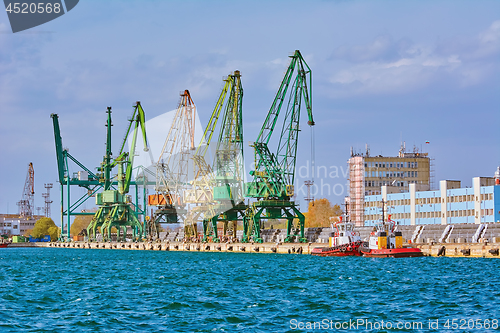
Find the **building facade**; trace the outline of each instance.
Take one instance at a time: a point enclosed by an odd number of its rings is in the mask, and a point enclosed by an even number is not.
[[[5,235],[11,236],[16,235],[23,235],[27,231],[34,228],[34,226],[37,220],[44,216],[35,216],[31,218],[22,217],[17,214],[0,214],[0,234]]]
[[[475,177],[473,181],[473,187],[461,187],[460,181],[454,181],[444,180],[439,183],[439,190],[419,191],[416,184],[409,184],[409,191],[401,192],[398,187],[383,185],[380,194],[365,196],[364,209],[365,225],[372,226],[382,218],[382,206],[385,210],[384,213],[386,217],[390,213],[391,219],[402,225],[442,224],[442,225],[458,223],[473,223],[477,224],[486,223],[500,222],[500,185],[495,185],[495,179],[487,177]]]
[[[354,154],[351,149],[351,157],[348,162],[349,168],[349,198],[345,201],[349,206],[351,220],[358,226],[364,226],[365,204],[365,196],[382,195],[382,187],[387,186],[394,188],[399,192],[409,191],[411,184],[418,190],[430,190],[431,186],[431,163],[427,153],[423,153],[415,148],[413,152],[407,152],[403,144],[397,157],[389,157],[380,155],[376,156],[371,156],[368,147],[365,154]]]

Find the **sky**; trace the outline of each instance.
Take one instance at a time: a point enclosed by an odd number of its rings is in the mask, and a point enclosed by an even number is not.
[[[471,186],[472,177],[493,175],[500,162],[500,93],[500,1],[331,1],[327,0],[155,1],[82,0],[73,10],[54,20],[34,28],[13,34],[6,13],[0,11],[0,213],[18,213],[16,203],[21,199],[29,163],[33,162],[35,173],[35,207],[43,207],[44,183],[55,183],[51,193],[53,219],[59,224],[60,199],[51,112],[59,115],[63,145],[84,165],[92,169],[98,166],[105,151],[106,108],[111,105],[113,112],[113,148],[120,145],[135,102],[140,100],[148,120],[176,108],[180,92],[188,88],[196,105],[201,124],[206,124],[222,88],[223,78],[235,70],[241,71],[244,94],[243,107],[244,141],[250,142],[256,139],[294,50],[299,50],[312,70],[314,130],[307,126],[306,114],[302,115],[296,178],[297,199],[304,212],[305,180],[311,179],[311,150],[314,146],[315,165],[329,171],[315,176],[315,198],[325,197],[333,203],[341,203],[347,192],[347,164],[351,147],[361,153],[369,144],[372,155],[396,156],[403,140],[410,151],[415,146],[429,153],[434,160],[435,179],[462,180],[463,186]],[[249,167],[254,152],[246,145],[245,164]],[[80,171],[73,166],[71,172]]]

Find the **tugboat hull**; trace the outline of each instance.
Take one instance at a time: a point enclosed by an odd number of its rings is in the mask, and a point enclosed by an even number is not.
[[[333,256],[337,257],[350,256],[362,256],[358,249],[359,249],[360,244],[356,242],[354,243],[346,244],[341,246],[329,247],[321,247],[315,248],[311,251],[311,255],[320,256]]]

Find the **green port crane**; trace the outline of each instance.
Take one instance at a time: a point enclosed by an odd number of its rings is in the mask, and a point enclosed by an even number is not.
[[[284,242],[292,242],[300,231],[299,242],[306,242],[304,235],[304,215],[300,212],[292,199],[294,195],[294,183],[301,104],[305,105],[308,115],[308,125],[313,126],[314,122],[312,112],[312,72],[298,49],[291,57],[290,63],[256,141],[251,145],[254,149],[255,169],[249,173],[254,178],[247,186],[246,196],[257,200],[249,205],[245,213],[243,242],[248,242],[252,236],[254,242],[262,242],[261,231],[263,227],[262,220],[269,219],[287,219],[287,234]],[[285,104],[286,109],[276,153],[271,152],[269,145],[282,108]],[[286,94],[291,84],[290,94]]]
[[[214,168],[215,174],[213,194],[213,198],[216,203],[211,215],[206,213],[203,220],[204,234],[204,241],[211,237],[213,242],[219,242],[218,223],[219,221],[223,223],[223,236],[228,238],[231,237],[236,237],[237,221],[243,220],[247,206],[244,203],[244,175],[243,144],[242,109],[243,91],[241,80],[241,76],[239,71],[235,71],[234,74],[229,76],[228,80],[230,84],[229,95],[223,114],[221,127],[215,153]],[[233,223],[229,229],[229,222]]]
[[[61,233],[60,240],[70,239],[70,234],[71,216],[80,215],[95,215],[91,212],[78,211],[79,207],[93,196],[98,191],[102,189],[102,185],[99,181],[99,177],[70,154],[68,149],[63,148],[62,140],[59,123],[59,118],[57,114],[50,114],[53,123],[58,173],[58,180],[60,184],[61,194]],[[87,189],[87,193],[81,196],[75,201],[71,202],[71,186],[76,186]],[[69,167],[69,162],[76,164],[80,170],[78,173],[70,174]],[[66,198],[67,207],[65,210],[65,199]],[[65,224],[65,216],[67,218]]]
[[[88,227],[87,231],[90,240],[96,240],[96,234],[99,227],[104,240],[111,240],[111,230],[114,226],[117,231],[117,241],[124,240],[127,234],[127,227],[131,227],[134,240],[138,240],[143,232],[143,227],[139,221],[135,211],[131,208],[129,197],[127,196],[131,183],[134,158],[138,132],[140,127],[142,135],[145,151],[149,151],[147,140],[145,126],[145,114],[140,102],[136,102],[132,116],[129,120],[129,124],[117,158],[112,159],[111,144],[111,107],[107,108],[107,130],[106,153],[103,158],[103,161],[98,169],[101,172],[99,181],[102,185],[104,190],[96,195],[96,203],[99,207]],[[112,170],[116,165],[117,171],[116,182],[119,189],[113,189],[111,175]],[[125,152],[125,144],[133,126],[131,147],[129,152]],[[120,235],[123,230],[123,237]]]
[[[238,203],[243,200],[242,186],[237,185],[242,178],[241,174],[243,167],[242,152],[241,101],[243,93],[239,71],[236,71],[224,79],[225,83],[206,127],[201,141],[193,157],[194,173],[194,178],[192,182],[192,188],[185,192],[185,202],[192,204],[185,220],[185,238],[190,239],[198,237],[197,224],[201,217],[203,223],[205,241],[210,236],[218,242],[217,227],[217,222],[219,215],[235,207],[232,203]],[[217,129],[218,121],[222,114],[222,120],[215,156],[213,163],[207,162],[207,154],[209,147],[213,147],[212,138]],[[221,220],[227,221],[228,219],[220,216]]]

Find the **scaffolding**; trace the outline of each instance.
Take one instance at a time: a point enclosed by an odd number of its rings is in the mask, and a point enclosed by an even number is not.
[[[429,160],[429,189],[431,190],[435,190],[437,189],[435,179],[435,159],[432,157],[430,157]]]
[[[357,226],[364,226],[364,198],[365,194],[364,167],[364,156],[354,156],[349,159],[348,163],[349,171],[349,214],[352,222]]]

